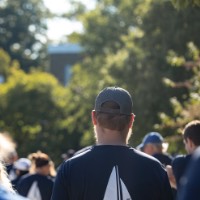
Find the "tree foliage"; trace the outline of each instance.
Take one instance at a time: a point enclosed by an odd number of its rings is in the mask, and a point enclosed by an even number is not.
[[[74,72],[74,77],[70,87],[73,88],[79,88],[80,94],[84,95],[89,93],[87,102],[92,102],[91,100],[99,90],[108,85],[116,85],[121,86],[129,90],[133,96],[134,111],[136,115],[136,120],[134,124],[134,139],[131,144],[137,144],[143,135],[157,127],[153,125],[161,122],[157,113],[165,112],[170,115],[173,111],[170,107],[169,98],[175,96],[182,102],[183,100],[183,94],[188,95],[188,88],[175,91],[169,88],[166,88],[163,82],[163,77],[173,78],[177,81],[181,81],[192,76],[187,70],[176,68],[171,68],[166,58],[169,51],[173,50],[181,54],[185,54],[186,44],[191,41],[200,46],[200,42],[198,32],[199,28],[198,23],[200,15],[199,8],[195,7],[191,7],[179,12],[167,1],[162,2],[158,1],[133,1],[99,0],[94,10],[77,13],[77,18],[83,22],[84,28],[84,32],[76,37],[86,50],[86,58]],[[77,78],[84,74],[87,81]],[[161,132],[165,137],[170,132]],[[89,131],[83,127],[83,132]],[[72,35],[73,40],[75,35]]]
[[[162,119],[162,123],[159,126],[160,130],[167,132],[173,132],[176,137],[176,141],[181,141],[181,145],[173,147],[175,151],[183,150],[182,136],[181,136],[184,126],[189,122],[193,120],[198,119],[198,121],[200,117],[199,113],[200,109],[200,51],[191,41],[188,45],[188,51],[186,56],[179,56],[174,52],[170,52],[168,56],[168,61],[172,67],[184,68],[187,70],[192,72],[193,76],[192,77],[181,82],[177,82],[170,79],[164,79],[167,86],[174,88],[174,89],[187,88],[189,92],[187,95],[185,93],[183,96],[184,101],[181,101],[174,96],[170,100],[173,110],[173,112],[170,116],[165,113],[160,113],[160,118]]]
[[[2,0],[0,3],[0,47],[4,49],[11,57],[12,61],[15,59],[19,61],[20,65],[24,70],[28,71],[30,67],[39,66],[46,55],[46,41],[47,43],[46,34],[47,29],[45,20],[50,14],[44,5],[42,0],[26,0],[28,1],[22,0],[15,1],[9,0]]]
[[[21,157],[37,150],[41,150],[50,154],[57,164],[60,160],[60,155],[69,148],[78,148],[80,138],[76,133],[70,134],[70,127],[68,128],[67,124],[70,117],[67,108],[70,102],[68,102],[69,94],[65,88],[59,84],[57,80],[51,75],[47,73],[37,71],[33,71],[28,74],[21,70],[15,65],[6,67],[9,68],[7,79],[4,83],[0,84],[0,123],[1,131],[5,131],[10,133],[18,145],[17,149]],[[7,64],[8,57],[4,55],[0,54],[0,60],[4,60]]]
[[[174,8],[181,9],[194,6],[199,6],[200,8],[200,0],[171,0],[173,4],[173,5],[176,7]]]
[[[157,129],[165,136],[176,134],[174,125],[185,123],[185,115],[189,112],[188,120],[192,118],[191,110],[196,111],[199,103],[195,95],[199,90],[194,89],[194,85],[199,82],[199,68],[195,67],[190,70],[183,67],[171,67],[172,63],[179,65],[189,65],[187,61],[192,58],[194,63],[198,64],[198,56],[192,57],[188,55],[198,55],[198,49],[193,44],[200,47],[199,29],[200,11],[198,7],[188,7],[183,10],[177,11],[169,1],[149,0],[142,1],[138,0],[128,0],[124,1],[112,0],[98,0],[93,10],[88,10],[79,4],[74,4],[75,12],[69,14],[83,23],[84,29],[83,33],[71,35],[70,39],[76,39],[85,49],[84,60],[74,66],[72,79],[67,88],[63,88],[51,75],[37,71],[32,71],[28,74],[16,68],[17,64],[0,51],[1,71],[7,77],[6,82],[0,85],[0,124],[3,129],[11,132],[18,143],[22,154],[40,149],[52,153],[56,157],[67,148],[78,148],[94,143],[94,139],[90,113],[93,108],[95,98],[98,92],[106,86],[115,85],[129,90],[133,97],[133,111],[136,115],[133,131],[134,135],[131,144],[137,145],[145,133]],[[166,82],[172,85],[176,85],[175,89],[166,87]],[[178,83],[187,85],[187,87],[177,87]],[[186,53],[188,43],[190,50],[191,54]],[[177,106],[171,107],[169,99]],[[8,1],[10,5],[19,4]],[[191,105],[195,105],[194,109]],[[174,118],[176,123],[173,123]]]

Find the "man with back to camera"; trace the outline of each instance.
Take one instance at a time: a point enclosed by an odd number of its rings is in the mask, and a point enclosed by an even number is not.
[[[53,191],[52,200],[135,200],[173,200],[171,190],[166,172],[158,161],[141,152],[138,151],[127,145],[132,131],[132,125],[134,120],[134,116],[132,112],[132,99],[128,91],[118,87],[108,87],[101,91],[96,98],[94,110],[92,112],[92,120],[94,127],[94,131],[96,139],[96,145],[66,161],[61,167],[57,175]]]
[[[186,125],[183,131],[183,139],[185,146],[186,152],[187,150],[187,155],[182,155],[178,156],[173,160],[172,165],[172,169],[176,180],[177,186],[178,191],[180,186],[180,185],[185,183],[185,174],[187,170],[187,168],[190,162],[192,155],[197,148],[200,147],[200,120],[194,120],[186,124]]]

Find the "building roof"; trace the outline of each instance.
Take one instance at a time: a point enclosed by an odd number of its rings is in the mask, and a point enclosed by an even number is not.
[[[79,44],[71,43],[65,43],[67,44],[53,45],[49,45],[48,48],[48,53],[51,54],[58,54],[73,53],[80,53],[84,50],[83,49]]]

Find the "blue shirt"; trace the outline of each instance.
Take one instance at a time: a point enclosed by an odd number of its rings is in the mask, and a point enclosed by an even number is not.
[[[0,186],[0,200],[27,200],[29,199],[20,196],[16,194],[14,194],[8,191],[4,188]]]

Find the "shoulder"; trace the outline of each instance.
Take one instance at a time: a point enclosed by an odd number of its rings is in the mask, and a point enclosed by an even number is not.
[[[142,160],[146,162],[159,163],[159,161],[154,157],[142,152],[137,150],[133,148],[132,149],[132,150],[137,158]]]
[[[94,146],[87,146],[79,150],[75,153],[73,157],[75,157],[85,152],[86,152],[92,148]]]
[[[29,200],[27,198],[20,196],[16,194],[11,193],[6,190],[2,187],[0,185],[0,200],[12,200],[10,199],[15,200]]]
[[[79,152],[75,152],[77,153],[72,157],[69,159],[68,159],[62,163],[59,167],[58,172],[60,174],[66,173],[71,169],[72,165],[73,167],[77,167],[81,169],[83,166],[82,164],[85,162],[87,162],[87,157],[89,157],[92,147],[88,147],[83,149],[82,148]]]
[[[170,155],[163,153],[159,153],[152,155],[162,163],[162,164],[167,165],[171,165],[173,159],[172,158]]]
[[[21,177],[19,181],[19,183],[21,183],[25,181],[25,182],[30,180],[30,178],[31,180],[33,175],[31,174],[26,174],[22,176]]]
[[[147,166],[152,169],[153,169],[153,168],[158,170],[159,169],[163,171],[164,170],[163,166],[159,160],[154,157],[147,154],[134,149],[133,150],[136,162],[139,164],[137,165],[143,166]]]
[[[154,154],[154,157],[158,158],[156,157],[161,158],[168,159],[172,160],[172,156],[168,154],[164,153],[156,153],[158,154]]]
[[[189,163],[190,159],[191,159],[191,155],[180,155],[176,156],[172,162],[172,166],[187,165],[185,164]]]

